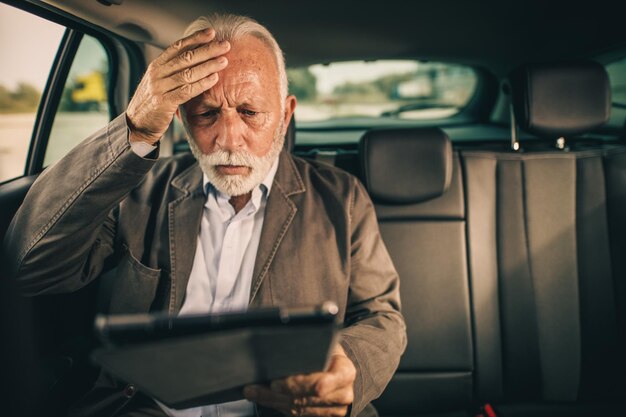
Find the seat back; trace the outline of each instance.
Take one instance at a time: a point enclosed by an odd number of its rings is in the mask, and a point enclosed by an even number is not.
[[[465,215],[460,167],[458,155],[453,154],[449,140],[440,129],[372,130],[361,139],[360,150],[365,184],[374,202],[382,236],[399,273],[401,281],[402,310],[407,324],[408,345],[397,372],[384,394],[375,404],[381,415],[413,415],[427,412],[466,409],[472,401],[473,357],[466,254]]]
[[[622,356],[620,350],[624,322],[618,320],[620,300],[625,301],[623,289],[626,270],[621,254],[626,248],[626,230],[620,215],[626,207],[626,149],[602,150],[561,153],[545,152],[518,154],[491,152],[463,152],[461,156],[467,193],[469,253],[476,340],[477,390],[481,399],[492,401],[572,401],[615,398],[625,376]]]
[[[441,131],[422,129],[375,131],[365,134],[360,146],[363,179],[375,203],[382,235],[400,275],[403,312],[407,323],[409,344],[396,374],[381,398],[375,403],[382,415],[422,414],[451,411],[464,412],[481,403],[492,402],[503,415],[575,415],[624,414],[626,404],[626,252],[626,145],[593,143],[576,137],[607,121],[610,101],[606,74],[600,65],[585,63],[528,66],[514,72],[510,81],[519,125],[541,140],[524,143],[520,152],[464,145],[457,153],[447,149]],[[449,181],[446,160],[451,166]]]
[[[509,404],[554,402],[579,405],[596,402],[623,402],[626,372],[624,354],[626,265],[622,255],[626,249],[626,228],[622,213],[626,210],[626,147],[618,145],[588,146],[572,138],[606,122],[610,105],[608,79],[602,67],[590,62],[546,65],[529,65],[515,71],[511,78],[514,108],[519,123],[526,131],[543,139],[536,145],[522,144],[523,152],[463,151],[461,155],[467,198],[468,239],[476,352],[476,383],[478,400]]]

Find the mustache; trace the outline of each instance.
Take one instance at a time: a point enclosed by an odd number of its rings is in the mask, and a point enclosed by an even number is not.
[[[203,159],[210,165],[216,166],[219,165],[230,165],[252,167],[256,166],[259,162],[260,158],[246,151],[231,152],[222,150],[217,150],[212,153],[203,155]]]

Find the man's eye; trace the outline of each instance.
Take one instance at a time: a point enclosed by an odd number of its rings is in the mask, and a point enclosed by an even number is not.
[[[203,113],[196,115],[199,117],[207,118],[216,116],[219,112],[219,110],[210,110]]]
[[[246,116],[254,116],[259,113],[258,112],[246,109],[243,109],[239,111]]]

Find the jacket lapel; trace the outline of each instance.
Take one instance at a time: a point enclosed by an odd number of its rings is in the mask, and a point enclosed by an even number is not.
[[[176,190],[177,196],[168,205],[169,244],[171,268],[170,295],[168,309],[169,314],[173,314],[179,311],[182,305],[196,250],[198,236],[205,198],[202,188],[202,173],[197,163],[195,163],[172,180],[172,185]]]
[[[271,266],[279,246],[297,212],[296,204],[289,197],[293,195],[305,192],[305,186],[292,158],[283,150],[280,155],[279,165],[277,171],[267,203],[262,230],[254,267],[250,296],[250,303],[252,303]]]

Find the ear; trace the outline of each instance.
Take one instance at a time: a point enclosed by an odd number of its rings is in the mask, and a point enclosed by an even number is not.
[[[183,122],[182,117],[182,113],[181,115],[180,109],[178,106],[175,113],[175,115],[181,123]]]
[[[294,112],[297,104],[297,100],[294,95],[290,95],[286,97],[285,102],[284,123],[284,128],[283,135],[285,135]]]

